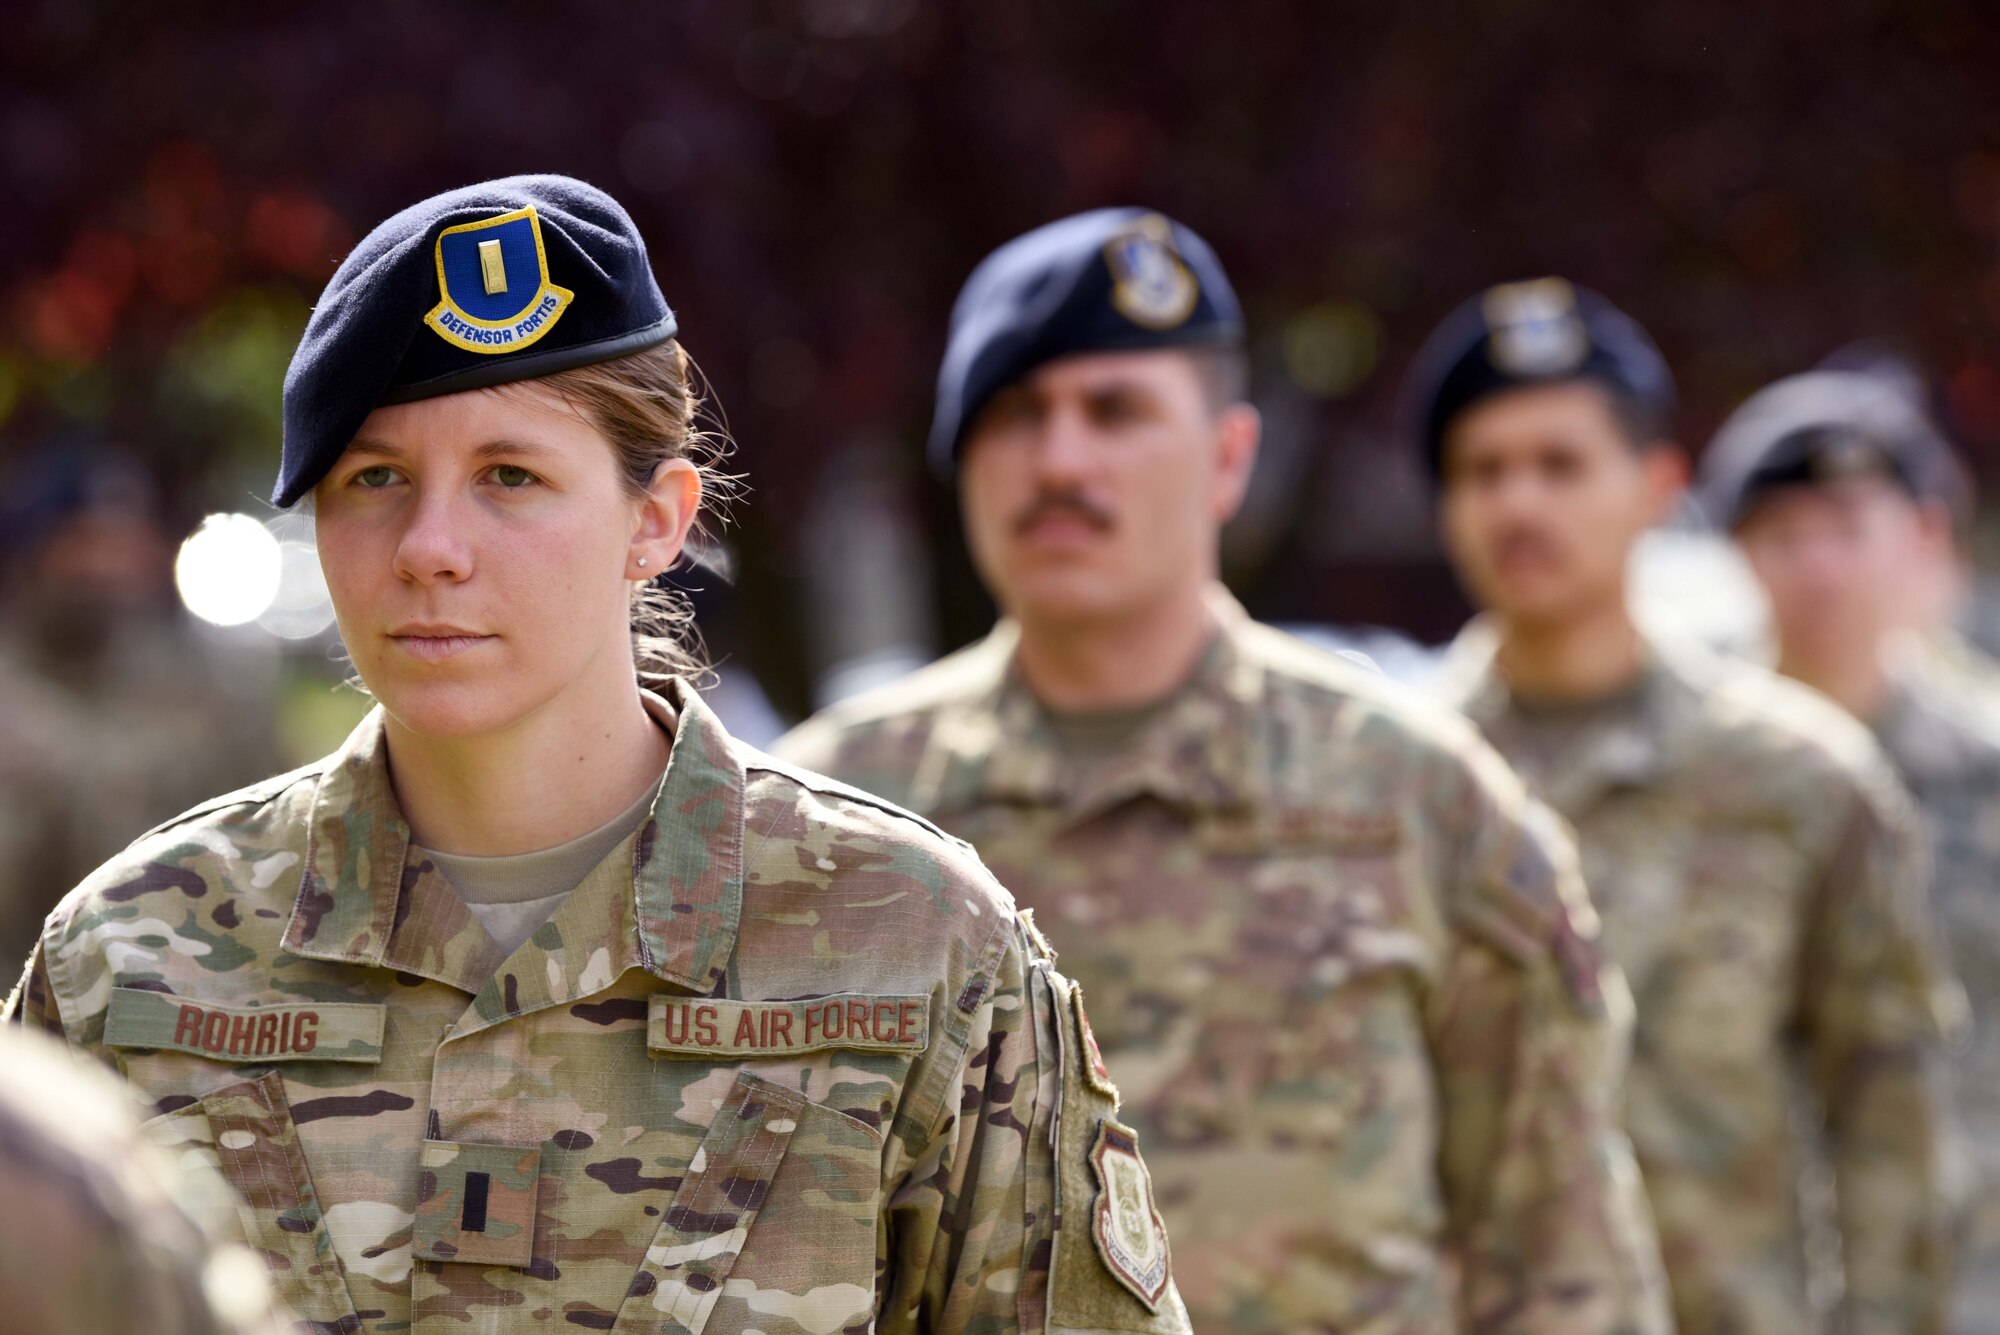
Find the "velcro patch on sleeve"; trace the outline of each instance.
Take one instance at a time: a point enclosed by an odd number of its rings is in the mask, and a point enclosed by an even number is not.
[[[386,1007],[376,1003],[293,1003],[252,1006],[217,1004],[136,988],[114,988],[106,1017],[105,1044],[110,1047],[181,1051],[223,1061],[264,1062],[309,1060],[371,1064],[381,1062]]]
[[[928,1046],[929,997],[921,996],[879,996],[847,994],[788,1001],[740,1001],[656,994],[650,998],[647,1034],[649,1051],[660,1057],[710,1059],[799,1055],[829,1049],[921,1052]]]
[[[1116,1102],[1120,1099],[1120,1093],[1109,1072],[1084,1008],[1081,985],[1073,980],[1070,983],[1070,1000],[1078,1030],[1083,1040],[1082,1066],[1086,1081]]]

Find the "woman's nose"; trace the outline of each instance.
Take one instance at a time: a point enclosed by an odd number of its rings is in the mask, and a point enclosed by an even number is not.
[[[472,573],[473,561],[457,496],[449,490],[425,491],[418,487],[410,512],[409,521],[399,540],[395,556],[395,566],[398,576],[419,584],[462,581]]]

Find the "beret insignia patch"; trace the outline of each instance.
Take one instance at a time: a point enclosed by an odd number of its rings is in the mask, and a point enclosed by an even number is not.
[[[443,229],[435,245],[440,302],[425,317],[425,322],[445,340],[465,350],[488,355],[514,352],[533,344],[553,328],[573,298],[573,292],[550,282],[538,213],[530,206],[494,217]]]
[[[1852,477],[1876,474],[1892,475],[1895,469],[1886,452],[1869,441],[1852,435],[1841,435],[1829,439],[1810,457],[1809,470],[1814,480],[1823,482]]]
[[[1141,1300],[1149,1311],[1156,1311],[1169,1286],[1170,1266],[1166,1231],[1156,1208],[1150,1176],[1138,1152],[1135,1132],[1108,1117],[1101,1122],[1090,1158],[1100,1186],[1093,1222],[1093,1235],[1104,1263],[1128,1290]]]
[[[1200,290],[1192,272],[1173,247],[1171,227],[1160,215],[1149,215],[1105,243],[1104,257],[1113,279],[1112,304],[1125,318],[1149,330],[1172,329],[1186,322],[1196,307]]]
[[[1494,367],[1510,375],[1525,377],[1559,376],[1578,369],[1590,355],[1591,337],[1578,310],[1573,289],[1559,278],[1496,286],[1483,299],[1483,313],[1489,332],[1489,355]]]

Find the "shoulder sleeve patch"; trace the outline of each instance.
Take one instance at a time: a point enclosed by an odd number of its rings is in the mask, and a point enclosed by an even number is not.
[[[1584,886],[1573,840],[1560,816],[1532,798],[1514,812],[1499,856],[1476,871],[1476,884],[1459,900],[1462,925],[1481,940],[1524,967],[1553,966],[1571,997],[1588,1014],[1600,1013],[1604,1005],[1601,977],[1605,965],[1599,918]]]
[[[1061,1066],[1051,1132],[1056,1163],[1056,1223],[1049,1285],[1047,1327],[1051,1331],[1130,1331],[1153,1335],[1177,1335],[1188,1330],[1187,1313],[1172,1282],[1168,1237],[1157,1208],[1151,1178],[1140,1155],[1136,1131],[1117,1120],[1118,1096],[1090,1034],[1077,986],[1045,963],[1035,968],[1055,1030],[1054,1056]]]
[[[1152,1313],[1158,1311],[1169,1284],[1169,1257],[1166,1233],[1156,1207],[1150,1175],[1138,1153],[1136,1132],[1108,1117],[1100,1120],[1090,1158],[1098,1183],[1098,1195],[1092,1219],[1093,1235],[1106,1266]]]
[[[1587,1014],[1601,1014],[1605,1009],[1603,974],[1606,958],[1594,913],[1585,906],[1585,912],[1565,908],[1556,927],[1553,948],[1554,958],[1565,985],[1571,996]]]

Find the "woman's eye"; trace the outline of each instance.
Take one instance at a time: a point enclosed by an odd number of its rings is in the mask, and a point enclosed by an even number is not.
[[[358,486],[369,489],[379,489],[389,485],[395,480],[395,471],[387,466],[378,465],[361,470],[354,475],[353,482]]]
[[[534,480],[533,475],[523,468],[515,465],[499,465],[492,472],[492,479],[503,488],[514,489],[526,486]]]

